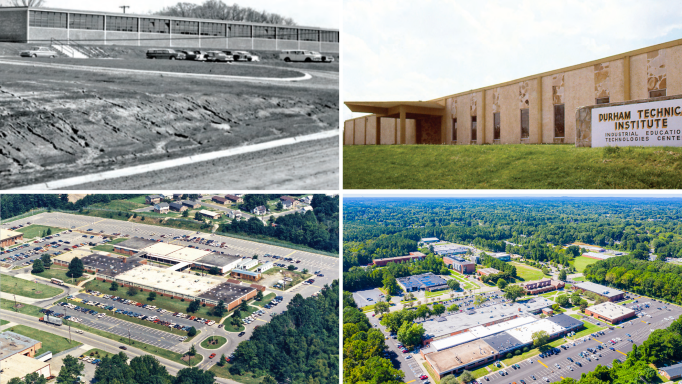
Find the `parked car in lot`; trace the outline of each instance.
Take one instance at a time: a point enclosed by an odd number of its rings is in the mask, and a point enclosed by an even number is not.
[[[31,57],[35,58],[40,57],[47,57],[54,58],[58,56],[58,53],[54,51],[47,47],[33,47],[33,48],[25,51],[21,51],[20,54],[21,57]]]
[[[205,55],[206,53],[202,51],[179,51],[185,55],[185,60],[200,61],[205,61]]]
[[[323,55],[318,52],[313,51],[312,53],[315,55],[319,55],[321,58],[321,60],[319,61],[329,63],[334,62],[334,57],[330,56]]]
[[[300,50],[283,50],[280,54],[280,59],[286,62],[322,62],[322,56],[312,51]]]
[[[210,51],[206,53],[205,58],[206,62],[229,62],[233,61],[233,57],[229,56],[222,52],[218,51]]]
[[[246,51],[221,51],[224,53],[229,56],[233,57],[234,61],[260,61],[258,56],[253,55],[250,53]]]
[[[181,52],[176,51],[173,49],[163,48],[165,49],[151,49],[147,50],[146,55],[147,59],[158,59],[177,60],[181,60],[185,59],[185,55]],[[92,231],[89,228],[88,231]]]

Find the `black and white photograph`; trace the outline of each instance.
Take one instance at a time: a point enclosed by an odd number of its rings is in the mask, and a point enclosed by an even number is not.
[[[261,0],[230,4],[222,0],[191,0],[183,2],[160,0],[99,2],[79,0],[0,0],[0,189],[48,190],[80,189],[97,190],[239,188],[255,190],[291,188],[322,190],[339,189],[339,52],[340,2],[334,0],[312,1]]]

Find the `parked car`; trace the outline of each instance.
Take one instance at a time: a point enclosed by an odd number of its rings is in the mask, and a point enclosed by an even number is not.
[[[181,60],[185,59],[185,55],[181,52],[176,51],[172,49],[165,48],[163,49],[151,49],[147,50],[146,55],[147,59],[160,59],[177,60]],[[91,232],[91,229],[87,230]]]
[[[244,51],[221,51],[224,53],[229,56],[233,56],[234,61],[260,61],[258,56],[252,55],[251,53]]]
[[[31,57],[35,58],[40,57],[47,57],[54,58],[58,56],[58,53],[54,51],[47,47],[32,47],[34,48],[24,51],[20,52],[20,57]]]
[[[222,52],[218,51],[208,51],[205,56],[206,62],[229,62],[233,61],[233,57],[229,56]]]
[[[185,60],[200,61],[205,61],[205,52],[201,51],[179,51],[185,55]]]
[[[302,62],[322,62],[322,56],[312,51],[300,50],[283,50],[280,54],[280,59],[286,62],[293,62],[297,61]]]

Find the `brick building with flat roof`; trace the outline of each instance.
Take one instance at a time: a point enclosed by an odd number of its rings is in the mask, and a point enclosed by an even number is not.
[[[23,240],[23,233],[4,229],[0,229],[0,247],[8,247],[13,245]]]
[[[580,282],[573,285],[573,289],[582,291],[587,292],[591,292],[608,300],[609,301],[613,302],[621,300],[624,298],[624,292],[607,286],[590,282]]]
[[[461,273],[466,274],[474,273],[476,270],[476,264],[472,262],[456,257],[452,257],[444,256],[443,261],[448,268],[455,270]]]
[[[636,316],[635,311],[627,307],[610,302],[606,302],[604,303],[592,306],[585,309],[585,314],[600,320],[608,322],[612,324],[617,324],[627,320]]]
[[[546,279],[542,279],[537,281],[524,282],[519,285],[525,290],[526,294],[538,294],[552,291],[564,288],[565,284],[564,282],[559,280]]]
[[[392,257],[387,258],[375,259],[371,263],[376,266],[383,267],[390,263],[395,263],[412,262],[417,260],[421,260],[426,256],[420,252],[413,252],[408,255],[404,256]]]

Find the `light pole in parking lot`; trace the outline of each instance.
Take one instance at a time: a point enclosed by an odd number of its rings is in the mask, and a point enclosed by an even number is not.
[[[69,330],[69,343],[71,343],[72,339],[70,325],[70,320],[68,324]],[[67,308],[65,305],[64,310],[64,317],[66,321],[67,312]]]
[[[129,345],[131,345],[131,339],[130,341],[131,337],[130,332],[130,328],[128,328],[129,340]]]

